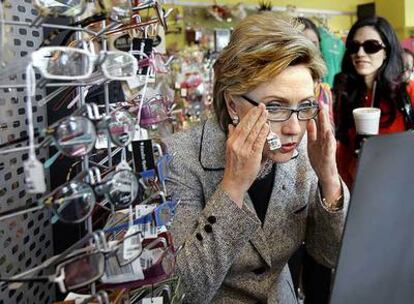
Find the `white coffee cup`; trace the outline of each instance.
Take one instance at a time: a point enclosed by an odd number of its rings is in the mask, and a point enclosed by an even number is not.
[[[362,108],[357,108],[353,110],[353,114],[355,122],[356,130],[357,134],[364,135],[377,135],[379,132],[379,126],[381,111],[379,108],[367,107],[360,107]]]

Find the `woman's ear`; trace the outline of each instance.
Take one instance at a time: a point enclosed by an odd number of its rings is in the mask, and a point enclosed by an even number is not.
[[[237,116],[237,112],[236,105],[234,101],[232,96],[227,92],[224,93],[224,97],[226,104],[227,110],[231,118],[232,117]]]

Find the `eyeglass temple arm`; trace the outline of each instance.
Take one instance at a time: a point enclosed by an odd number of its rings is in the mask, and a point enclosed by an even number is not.
[[[259,106],[259,103],[255,101],[244,95],[242,95],[240,96],[251,104],[255,106]]]
[[[0,214],[0,222],[17,216],[22,215],[33,212],[41,210],[45,208],[45,206],[41,205],[39,206],[38,206],[30,208],[23,207],[24,209],[18,208],[19,210],[14,209],[14,210]]]
[[[29,282],[46,282],[53,281],[53,280],[55,277],[55,275],[51,275],[47,276],[41,276],[26,278],[17,278],[19,279],[11,278],[4,278],[0,277],[0,282],[10,283]]]

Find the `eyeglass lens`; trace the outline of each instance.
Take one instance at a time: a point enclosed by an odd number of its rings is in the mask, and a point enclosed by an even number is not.
[[[121,170],[116,172],[105,180],[109,187],[107,194],[109,199],[116,209],[128,207],[136,198],[138,193],[138,182],[136,177],[134,173],[128,170]]]
[[[57,146],[64,155],[71,157],[79,157],[83,156],[87,154],[93,149],[96,139],[96,132],[94,124],[88,119],[84,117],[78,116],[74,116],[66,119],[59,124],[55,130],[53,137]]]
[[[84,9],[85,5],[85,0],[62,0],[58,1],[54,0],[35,0],[34,3],[39,9],[41,11],[46,8],[49,14],[53,15],[66,16],[71,17],[76,16],[82,13]]]
[[[84,183],[71,182],[60,189],[55,193],[54,198],[53,208],[55,212],[59,217],[61,221],[69,223],[76,223],[80,222],[84,220],[89,216],[92,211],[95,204],[96,200],[93,190],[88,184]]]
[[[117,111],[112,113],[108,128],[112,141],[117,145],[123,147],[129,144],[132,140],[134,136],[135,132],[135,120],[129,112],[125,111]]]
[[[46,71],[45,77],[63,77],[71,79],[75,77],[82,77],[89,74],[91,69],[91,65],[90,58],[87,53],[75,49],[59,50],[53,49],[53,47],[49,48],[45,47],[38,50],[34,55],[34,63],[38,66],[41,71]]]
[[[65,277],[64,282],[67,290],[72,290],[88,284],[96,280],[102,276],[104,272],[105,258],[102,253],[98,252],[93,254],[86,255],[64,265],[64,269]]]

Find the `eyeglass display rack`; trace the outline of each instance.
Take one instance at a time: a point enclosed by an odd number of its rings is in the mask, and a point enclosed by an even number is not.
[[[40,264],[48,258],[53,255],[52,228],[49,210],[43,210],[0,221],[0,245],[2,249],[0,256],[0,276],[9,277]],[[7,32],[7,48],[14,53],[14,61],[18,57],[25,57],[37,49],[43,40],[43,28],[59,28],[74,29],[57,24],[43,23],[40,28],[27,26],[36,19],[37,13],[30,0],[4,1],[5,28]],[[25,105],[27,95],[24,83],[25,79],[23,71],[17,77],[11,78],[7,86],[0,82],[0,111],[1,115],[0,124],[0,144],[8,142],[16,138],[27,136],[27,123]],[[29,195],[25,189],[23,162],[28,158],[28,151],[12,154],[0,154],[0,213],[33,204],[41,195]],[[55,299],[55,287],[54,283],[44,284],[27,283],[14,290],[9,290],[7,286],[1,287],[0,292],[0,304],[19,303],[52,303]],[[33,108],[35,133],[48,126],[46,107],[37,107],[35,101]],[[76,86],[80,97],[77,106],[81,108],[85,103],[85,97],[84,82],[73,83],[48,83],[45,87]],[[109,82],[104,82],[103,87],[106,115],[110,112],[109,95]],[[38,158],[43,164],[48,157],[48,149],[40,149],[35,152]],[[43,98],[45,94],[45,88],[36,87],[36,100]],[[112,167],[112,152],[109,137],[108,141],[108,166]],[[90,216],[85,222],[86,232],[92,232],[92,219]],[[82,162],[82,170],[89,169],[89,162],[86,156]],[[102,50],[107,50],[107,42],[105,37],[102,44]],[[95,284],[91,284],[90,294],[95,294]],[[81,35],[78,31],[76,39],[81,39]],[[48,171],[46,180],[50,183]]]
[[[53,254],[52,226],[50,224],[49,212],[45,210],[34,213],[31,213],[0,222],[0,275],[10,276],[39,264]],[[28,152],[0,155],[0,212],[4,212],[33,203],[36,197],[27,193],[25,188],[23,162],[28,158]],[[25,101],[27,97],[24,87],[13,89],[0,89],[0,142],[3,143],[9,140],[27,135]],[[54,284],[26,284],[17,290],[10,290],[6,287],[0,288],[0,304],[31,303],[51,303],[54,298]],[[12,34],[8,38],[8,47],[14,54],[14,58],[20,58],[37,49],[43,40],[43,28],[34,28],[14,26],[8,26],[7,34]],[[33,9],[31,1],[18,0],[4,2],[4,16],[7,21],[22,22],[31,22],[37,17],[37,12]],[[45,107],[33,106],[34,130],[40,130],[46,127],[48,123]],[[48,158],[48,149],[37,150],[37,158],[43,162]],[[45,94],[45,89],[37,88],[36,93],[36,100],[41,99]],[[19,73],[12,83],[24,83],[23,73]],[[45,178],[49,182],[48,171]]]

